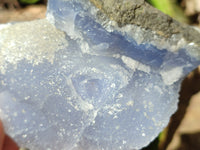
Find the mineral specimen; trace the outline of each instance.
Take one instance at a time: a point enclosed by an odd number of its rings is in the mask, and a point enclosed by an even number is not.
[[[98,9],[85,0],[50,0],[48,6],[47,19],[41,20],[3,25],[0,26],[0,116],[8,133],[16,140],[19,145],[35,150],[123,150],[140,149],[150,143],[168,123],[170,117],[176,110],[180,85],[182,78],[198,65],[200,61],[185,49],[179,49],[175,51],[164,49],[160,49],[144,41],[140,45],[137,40],[141,38],[139,27],[136,36],[130,29],[130,25],[124,28],[120,28],[111,21],[107,20],[102,21],[99,16]]]

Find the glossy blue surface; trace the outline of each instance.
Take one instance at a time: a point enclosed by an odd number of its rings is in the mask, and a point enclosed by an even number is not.
[[[20,40],[24,38],[25,34],[20,34],[18,40],[12,35],[6,40],[0,38],[0,56],[5,58],[5,61],[0,62],[1,69],[0,76],[0,116],[3,120],[7,131],[19,144],[33,149],[42,150],[46,149],[79,150],[97,150],[124,150],[139,149],[145,146],[152,141],[167,124],[170,117],[176,109],[178,100],[180,84],[183,77],[198,65],[199,61],[189,55],[185,49],[174,52],[163,49],[161,50],[147,43],[138,45],[136,41],[137,36],[133,38],[126,35],[127,30],[122,33],[117,30],[109,31],[104,28],[98,20],[89,2],[75,1],[50,0],[48,8],[48,21],[44,20],[21,24],[22,26],[31,27],[35,32],[29,33],[30,39],[26,37],[26,42],[20,45]],[[10,26],[6,29],[0,30],[2,37],[7,37],[11,28],[15,30],[16,24]],[[8,46],[15,42],[14,48],[21,53],[13,54],[12,49]],[[63,32],[58,31],[51,26],[53,24]],[[44,33],[39,32],[44,29]],[[33,40],[39,37],[39,40]],[[51,49],[52,53],[48,54]]]

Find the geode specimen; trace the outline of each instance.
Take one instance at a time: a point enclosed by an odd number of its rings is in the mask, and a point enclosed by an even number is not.
[[[137,40],[142,38],[140,34],[141,29],[137,26],[137,34],[131,30],[130,25],[120,29],[114,22],[107,20],[102,20],[103,16],[89,1],[83,0],[50,0],[48,6],[47,19],[34,21],[3,25],[0,26],[0,116],[3,121],[7,132],[16,140],[19,145],[27,147],[33,150],[121,150],[139,149],[150,143],[168,123],[170,117],[176,110],[180,85],[182,78],[199,64],[199,59],[194,57],[187,49],[179,49],[175,50],[159,49],[147,42],[138,44]]]

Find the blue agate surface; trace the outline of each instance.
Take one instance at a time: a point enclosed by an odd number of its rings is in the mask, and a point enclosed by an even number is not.
[[[22,146],[27,147],[33,150],[105,150],[125,150],[140,149],[150,143],[168,123],[170,117],[175,111],[177,107],[178,95],[180,84],[184,76],[187,74],[199,64],[199,60],[190,56],[185,48],[174,52],[163,49],[161,50],[147,43],[138,45],[134,38],[127,36],[125,30],[123,34],[117,30],[109,31],[103,26],[96,16],[94,7],[87,1],[72,0],[68,1],[60,0],[49,0],[47,19],[10,25],[0,28],[0,103],[0,116],[4,123],[7,132]]]

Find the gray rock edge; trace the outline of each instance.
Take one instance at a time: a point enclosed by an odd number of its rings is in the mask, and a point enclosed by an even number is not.
[[[200,30],[186,24],[181,23],[173,19],[150,5],[143,0],[90,0],[91,3],[96,6],[100,10],[97,12],[99,20],[106,20],[106,18],[117,23],[117,24],[120,29],[125,27],[128,25],[134,25],[134,28],[140,27],[142,31],[141,33],[144,39],[141,43],[145,42],[149,42],[157,47],[161,49],[168,49],[174,51],[179,49],[184,48],[188,49],[188,53],[196,58],[200,59]],[[157,39],[157,42],[149,40],[146,36],[151,37],[157,37],[153,39]]]

